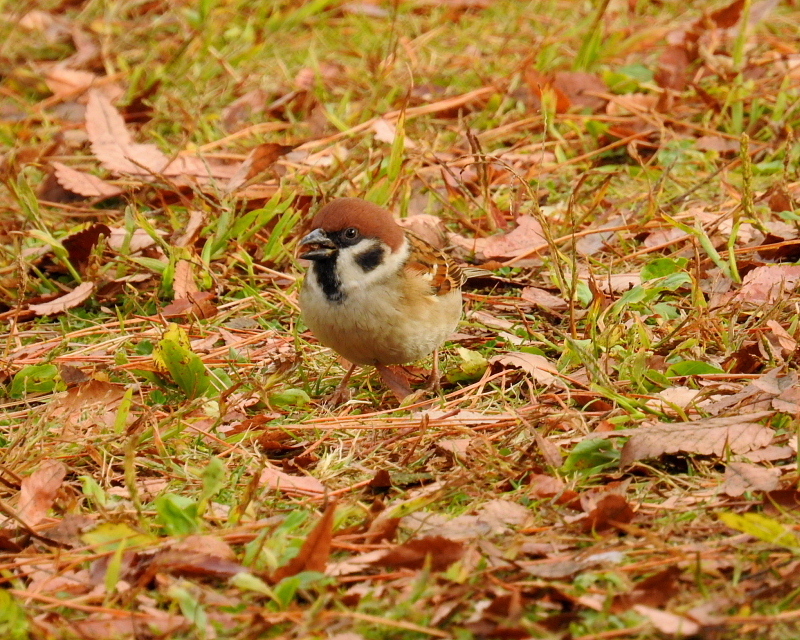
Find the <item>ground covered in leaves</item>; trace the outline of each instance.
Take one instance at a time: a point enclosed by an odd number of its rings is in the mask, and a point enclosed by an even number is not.
[[[674,3],[645,0],[515,2],[510,0],[281,1],[41,0],[0,5],[0,313],[2,317],[0,449],[0,637],[9,639],[200,638],[405,638],[710,638],[795,639],[800,621],[800,496],[798,485],[800,243],[797,127],[800,123],[800,8],[795,0]],[[353,376],[351,400],[331,409],[323,401],[342,377],[345,364],[315,342],[297,314],[297,290],[303,270],[293,252],[319,204],[338,196],[360,196],[391,208],[409,227],[459,260],[493,272],[467,285],[464,320],[442,355],[442,394],[400,407],[370,369]],[[406,371],[421,384],[430,360]]]

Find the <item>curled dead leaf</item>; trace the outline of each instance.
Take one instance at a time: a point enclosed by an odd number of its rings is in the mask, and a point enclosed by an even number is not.
[[[51,301],[45,303],[29,305],[29,310],[40,316],[53,315],[64,312],[72,308],[79,306],[88,299],[90,298],[95,288],[95,284],[91,282],[84,282],[70,292]]]

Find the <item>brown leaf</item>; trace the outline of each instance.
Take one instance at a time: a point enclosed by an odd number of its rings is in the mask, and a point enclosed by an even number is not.
[[[795,290],[800,280],[800,266],[783,264],[779,265],[769,265],[758,267],[749,272],[743,279],[741,287],[733,296],[733,300],[751,303],[755,305],[772,304],[783,298],[789,293]]]
[[[550,311],[563,311],[569,307],[569,303],[559,296],[550,293],[543,289],[535,287],[524,287],[519,296],[524,300],[538,306]]]
[[[89,91],[89,98],[86,110],[86,128],[93,153],[104,167],[114,172],[147,177],[161,175],[176,177],[190,176],[202,179],[216,178],[221,179],[230,179],[237,170],[232,166],[218,164],[196,156],[178,156],[172,160],[158,149],[157,145],[134,143],[121,114],[106,97],[94,89]]]
[[[638,460],[679,452],[721,456],[728,447],[733,453],[742,453],[769,445],[775,432],[754,421],[771,415],[771,411],[743,415],[677,423],[661,423],[636,429],[614,432],[617,435],[632,435],[622,449],[620,462],[621,466],[626,466]]]
[[[106,97],[91,89],[86,110],[86,128],[93,153],[106,168],[114,172],[145,176],[162,173],[169,163],[169,158],[154,145],[134,143],[121,115]]]
[[[161,310],[161,315],[165,317],[170,317],[193,316],[197,318],[206,319],[214,317],[217,312],[217,307],[212,301],[215,295],[210,292],[194,292],[189,294],[184,298],[180,298],[175,300]]]
[[[235,561],[212,553],[174,549],[167,549],[157,553],[149,566],[150,571],[158,573],[167,573],[172,575],[201,577],[224,578],[229,578],[239,573],[246,572],[247,568]]]
[[[70,69],[62,66],[54,66],[47,73],[45,77],[45,83],[56,98],[64,98],[73,96],[83,92],[91,87],[100,77],[91,72],[74,69]]]
[[[88,299],[90,298],[95,288],[95,284],[91,282],[84,282],[71,291],[64,295],[51,301],[40,304],[32,304],[28,306],[29,310],[40,316],[53,315],[64,312],[72,308],[79,306]]]
[[[45,518],[55,499],[66,475],[67,469],[65,465],[58,460],[46,459],[39,464],[37,469],[29,476],[22,480],[19,495],[17,510],[18,517],[28,525],[32,527]]]
[[[632,608],[638,613],[646,617],[653,625],[659,631],[664,634],[684,638],[695,637],[701,629],[700,625],[689,619],[669,612],[643,605],[636,605]]]
[[[747,491],[764,491],[768,492],[777,489],[781,472],[780,468],[765,468],[758,465],[742,462],[730,462],[726,468],[725,475],[725,480],[722,486],[723,492],[730,496],[735,497],[741,496]]]
[[[192,263],[188,260],[179,260],[175,266],[175,271],[173,281],[174,300],[187,298],[189,293],[195,293],[199,291],[194,280]]]
[[[111,233],[109,227],[103,224],[94,224],[89,227],[67,237],[62,240],[62,244],[67,251],[70,261],[79,271],[83,272],[88,263],[92,251],[101,237],[109,237]]]
[[[55,161],[51,161],[51,165],[54,169],[54,175],[59,184],[65,189],[71,192],[87,198],[107,198],[114,197],[123,193],[122,189],[108,183],[94,175],[73,169],[61,163]]]
[[[63,422],[68,422],[71,414],[83,412],[90,408],[99,406],[105,411],[114,410],[124,395],[125,389],[123,385],[100,380],[90,379],[72,387],[62,396],[53,402],[51,416],[56,417]]]
[[[643,604],[652,607],[660,607],[666,605],[672,597],[679,592],[677,581],[683,571],[676,566],[672,566],[637,583],[633,590],[627,593],[616,595],[613,600],[611,607],[611,611],[616,614],[626,611],[635,605]]]
[[[779,489],[765,493],[763,497],[764,511],[767,514],[781,513],[789,510],[796,511],[800,510],[800,492],[796,489]]]
[[[585,532],[600,531],[613,527],[616,523],[627,524],[633,519],[634,511],[624,497],[617,494],[608,494],[599,500],[596,506],[588,515],[586,519],[580,521]]]
[[[204,212],[197,210],[192,210],[188,221],[186,227],[181,235],[175,238],[173,245],[179,247],[186,247],[194,244],[197,240],[206,220],[206,216]]]
[[[540,222],[531,216],[524,215],[517,218],[517,227],[508,233],[491,236],[487,238],[465,238],[456,234],[449,234],[449,239],[451,243],[467,251],[480,253],[487,259],[511,258],[523,255],[539,247],[543,249],[548,246]]]
[[[441,571],[446,569],[464,555],[464,547],[462,543],[439,536],[427,536],[409,541],[392,549],[371,564],[375,566],[420,569],[425,565],[426,559],[430,557],[430,568],[435,571]]]
[[[490,364],[497,364],[505,367],[518,368],[523,370],[530,375],[538,382],[545,385],[553,384],[558,379],[555,374],[559,373],[556,366],[548,361],[544,356],[523,352],[506,352],[505,354],[493,356],[489,361]]]
[[[331,501],[328,505],[320,520],[305,540],[297,555],[284,566],[275,571],[273,578],[276,582],[304,571],[324,572],[330,556],[336,501]]]
[[[271,466],[267,466],[262,472],[259,480],[259,484],[265,484],[268,488],[279,490],[285,493],[295,493],[309,495],[324,494],[325,488],[319,480],[310,476],[296,476],[287,474]]]
[[[424,240],[433,246],[440,249],[444,247],[446,243],[446,231],[442,219],[437,216],[426,214],[416,214],[397,220],[398,224],[420,238]]]
[[[236,190],[250,180],[263,173],[268,169],[282,156],[292,151],[295,147],[274,143],[263,143],[254,148],[248,155],[230,179],[227,186],[227,190],[231,192]]]
[[[689,78],[688,73],[690,58],[686,48],[682,45],[670,45],[665,50],[659,59],[654,76],[655,83],[664,88],[679,92],[685,89]]]
[[[607,94],[609,90],[604,81],[594,74],[583,72],[560,71],[555,73],[552,87],[566,95],[572,105],[582,108],[588,108],[595,112],[605,107],[607,100],[595,94]]]

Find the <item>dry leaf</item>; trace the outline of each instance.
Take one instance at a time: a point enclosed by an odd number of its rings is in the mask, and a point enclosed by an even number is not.
[[[65,189],[71,192],[87,198],[107,198],[114,197],[123,193],[123,190],[108,183],[94,175],[73,169],[59,162],[51,161],[51,165],[54,169],[54,175],[59,184]]]
[[[543,289],[535,287],[524,287],[519,296],[526,301],[550,311],[563,311],[569,307],[569,303],[559,296],[550,293]]]
[[[722,486],[722,491],[728,495],[734,497],[742,496],[746,491],[772,491],[778,488],[781,472],[780,468],[766,468],[753,464],[742,462],[730,462],[726,468],[725,475],[725,480]]]
[[[282,145],[275,143],[263,143],[253,149],[231,177],[227,185],[227,192],[233,192],[250,180],[262,174],[266,171],[282,156],[293,150],[293,146]]]
[[[627,593],[616,595],[613,600],[611,607],[611,611],[616,614],[626,611],[636,605],[644,605],[652,607],[660,607],[666,605],[672,597],[678,593],[679,589],[677,581],[683,571],[678,566],[672,566],[637,583],[633,590]]]
[[[431,571],[441,571],[447,569],[450,565],[459,560],[464,555],[464,547],[462,543],[439,536],[429,536],[415,539],[393,548],[371,564],[381,567],[393,567],[415,569],[422,569],[429,557]]]
[[[46,459],[39,464],[37,469],[29,476],[22,479],[17,508],[17,516],[31,528],[44,519],[53,504],[66,475],[67,469],[65,465],[58,460]]]
[[[393,144],[397,136],[396,127],[395,123],[389,121],[383,118],[377,118],[373,123],[371,127],[375,135],[376,140],[390,144]],[[415,143],[407,137],[404,137],[404,145],[406,149],[412,149],[416,147]]]
[[[446,231],[442,219],[436,216],[428,214],[417,214],[396,220],[399,225],[430,244],[435,247],[441,249],[445,246],[446,240]]]
[[[189,219],[183,233],[174,240],[173,245],[179,247],[186,247],[194,244],[198,237],[206,220],[206,216],[204,212],[197,210],[191,210]]]
[[[511,258],[527,254],[538,248],[543,249],[548,247],[540,222],[533,217],[524,215],[517,218],[517,227],[508,233],[491,236],[487,238],[466,238],[457,234],[451,233],[448,237],[451,243],[469,252],[480,253],[487,259]]]
[[[175,266],[175,271],[173,281],[173,290],[174,294],[173,299],[177,300],[187,298],[189,294],[195,293],[199,291],[195,282],[193,274],[193,266],[191,262],[187,260],[179,260]]]
[[[40,316],[53,315],[64,312],[72,308],[79,306],[89,298],[90,298],[95,288],[95,284],[91,282],[84,282],[70,292],[51,301],[40,304],[32,304],[28,306],[29,310]]]
[[[682,638],[687,638],[695,636],[700,630],[700,625],[684,617],[661,610],[643,605],[634,605],[633,610],[647,618],[660,632],[668,635],[672,635]]]
[[[596,506],[588,515],[588,517],[580,521],[585,532],[600,531],[613,527],[616,523],[627,524],[633,519],[634,511],[624,497],[620,495],[611,493],[605,496],[598,501]]]
[[[103,224],[94,224],[86,228],[63,239],[62,242],[63,247],[67,250],[70,262],[82,273],[88,264],[90,256],[94,248],[102,237],[110,237],[110,228]]]
[[[195,156],[179,156],[172,160],[158,149],[156,145],[135,143],[125,124],[124,118],[105,96],[93,88],[89,93],[89,98],[86,110],[86,128],[93,153],[106,168],[114,172],[146,177],[162,175],[176,177],[193,177],[203,179],[230,179],[237,170],[229,165],[221,165]]]
[[[749,272],[743,279],[741,287],[731,298],[736,301],[748,302],[755,305],[772,304],[782,299],[788,294],[795,290],[800,280],[800,266],[794,265],[782,264],[780,265],[769,265],[758,267]]]
[[[45,82],[55,97],[60,99],[76,95],[85,91],[91,87],[100,77],[91,72],[74,69],[70,69],[63,66],[58,65],[51,68],[47,73],[45,77]]]
[[[622,449],[620,463],[624,467],[638,460],[679,452],[722,456],[726,448],[735,453],[742,453],[767,446],[772,440],[774,433],[770,428],[763,426],[754,421],[773,414],[771,412],[761,412],[745,415],[677,423],[659,423],[634,429],[614,432],[615,435],[632,435]]]
[[[493,356],[489,361],[490,364],[498,364],[504,367],[518,368],[524,370],[538,382],[544,385],[551,385],[558,381],[557,375],[558,371],[555,365],[549,362],[544,356],[522,352],[506,352],[505,354]]]
[[[293,493],[307,495],[315,495],[324,493],[325,488],[320,481],[310,476],[295,476],[287,474],[271,466],[267,466],[262,472],[259,480],[259,484],[263,484],[272,489],[275,489],[289,494]]]
[[[86,127],[93,153],[106,168],[114,172],[145,176],[161,174],[169,163],[169,158],[154,145],[134,143],[122,116],[106,98],[95,90],[90,90],[86,112]]]
[[[305,571],[325,572],[328,560],[330,556],[334,518],[336,506],[335,501],[331,501],[328,505],[320,520],[305,540],[297,555],[284,566],[276,570],[273,576],[274,581],[278,581]]]

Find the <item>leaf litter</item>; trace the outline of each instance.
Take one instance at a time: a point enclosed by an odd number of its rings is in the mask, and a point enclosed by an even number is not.
[[[13,71],[4,78],[0,123],[13,147],[2,159],[3,319],[7,324],[0,374],[7,389],[1,426],[7,610],[22,612],[0,622],[20,637],[242,637],[254,629],[265,637],[381,637],[402,631],[415,637],[684,637],[688,636],[793,638],[798,613],[790,531],[797,508],[796,220],[800,186],[792,170],[797,151],[786,131],[796,122],[794,6],[736,1],[649,15],[646,3],[606,4],[576,23],[573,6],[555,2],[552,17],[524,4],[471,2],[401,4],[396,15],[379,7],[284,6],[260,23],[283,53],[281,65],[266,66],[257,42],[206,33],[215,63],[200,70],[172,34],[144,48],[172,20],[192,33],[204,28],[187,13],[142,4],[125,19],[70,7],[29,10],[3,47]],[[400,408],[364,371],[353,376],[353,400],[333,409],[318,401],[341,378],[339,363],[313,340],[297,317],[295,243],[322,199],[364,194],[406,217],[409,228],[466,263],[495,271],[465,286],[466,319],[443,356],[442,399]],[[395,22],[407,32],[391,55],[354,57],[322,34],[348,32],[356,49],[382,51]],[[579,54],[571,66],[543,50],[532,56],[530,43],[558,43]],[[416,86],[397,95],[385,88],[411,71]],[[461,51],[429,63],[443,42]],[[597,46],[612,29],[625,46]],[[313,66],[305,57],[312,38],[318,46]]]

